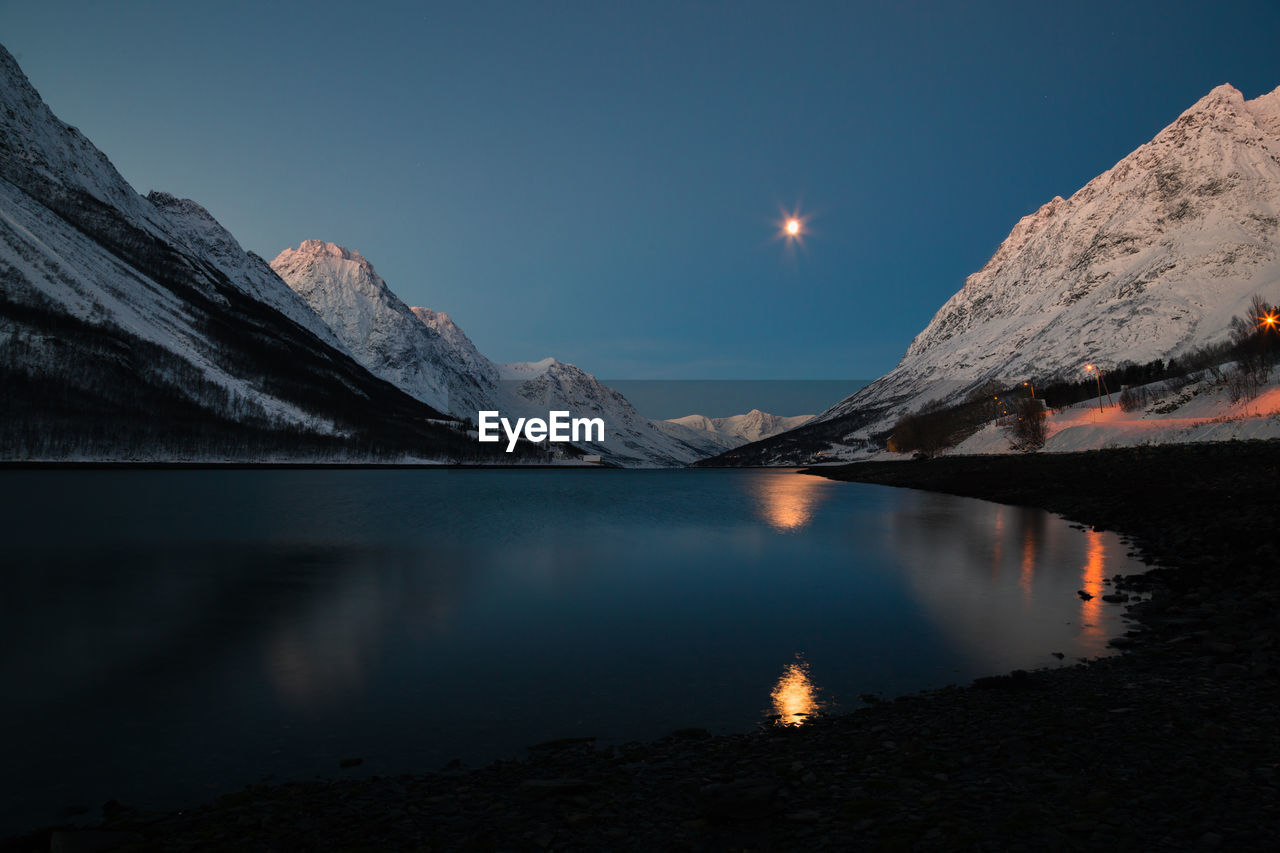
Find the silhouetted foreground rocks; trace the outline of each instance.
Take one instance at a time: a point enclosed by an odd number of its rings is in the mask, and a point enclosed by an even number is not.
[[[748,735],[715,737],[694,728],[655,742],[597,750],[590,740],[568,740],[531,750],[528,760],[419,776],[250,788],[188,813],[151,817],[115,807],[95,834],[45,832],[0,845],[7,849],[128,850],[1037,850],[1271,849],[1280,828],[1280,679],[1280,584],[1274,547],[1280,442],[1131,449],[1059,456],[992,457],[848,466],[820,471],[829,477],[936,489],[1051,509],[1083,523],[1116,529],[1130,536],[1161,568],[1114,582],[1115,596],[1134,595],[1124,654],[1087,665],[980,679],[970,687],[942,689],[871,706],[847,715]]]

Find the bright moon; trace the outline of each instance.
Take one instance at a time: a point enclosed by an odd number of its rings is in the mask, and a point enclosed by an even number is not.
[[[787,221],[785,227],[786,232],[788,235],[795,236],[799,234],[801,224],[798,219],[792,218]]]

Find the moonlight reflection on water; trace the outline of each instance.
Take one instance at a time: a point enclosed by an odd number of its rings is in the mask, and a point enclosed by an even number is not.
[[[787,665],[781,677],[772,691],[771,695],[776,722],[781,725],[798,725],[804,722],[822,706],[818,698],[818,691],[809,677],[808,666],[804,661],[798,660]]]
[[[819,505],[829,498],[833,482],[817,476],[799,476],[789,471],[762,471],[751,486],[758,505],[760,516],[775,530],[787,532],[797,531],[810,523]]]
[[[117,799],[142,808],[176,808],[269,776],[282,781],[335,774],[346,756],[363,757],[359,772],[387,776],[437,767],[455,758],[474,764],[521,754],[526,746],[566,737],[595,736],[621,743],[698,725],[716,733],[748,730],[764,718],[794,726],[866,693],[892,696],[991,674],[1105,653],[1106,638],[1120,632],[1119,611],[1100,601],[1104,578],[1133,565],[1115,534],[1080,531],[1041,511],[908,490],[840,483],[787,471],[265,470],[13,471],[0,498],[0,532],[7,558],[0,598],[0,682],[18,686],[0,707],[8,785],[0,784],[0,834],[56,822],[67,806]]]

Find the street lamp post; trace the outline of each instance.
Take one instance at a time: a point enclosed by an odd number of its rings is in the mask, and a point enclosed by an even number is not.
[[[1099,410],[1101,414],[1103,411],[1100,372],[1092,363],[1085,365],[1085,370],[1094,374],[1097,387]]]

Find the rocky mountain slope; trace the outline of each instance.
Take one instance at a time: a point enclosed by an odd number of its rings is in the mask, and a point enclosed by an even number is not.
[[[579,448],[625,466],[676,466],[717,453],[731,445],[717,436],[675,425],[652,421],[639,414],[624,397],[578,367],[550,358],[535,362],[498,364],[486,358],[447,314],[422,307],[410,308],[391,291],[369,262],[357,252],[325,241],[306,240],[296,249],[285,249],[270,263],[274,271],[297,292],[366,368],[422,401],[458,417],[475,420],[480,410],[497,410],[505,417],[546,417],[550,410],[568,410],[575,417],[603,417],[607,429],[604,442],[582,442]]]
[[[162,193],[140,196],[83,134],[54,117],[7,51],[0,47],[0,387],[6,407],[0,423],[0,459],[200,459],[445,457],[475,451],[458,431],[427,423],[440,413],[369,374],[310,309],[259,257],[247,252],[200,205]]]
[[[763,462],[797,458],[824,447],[850,457],[873,445],[901,415],[934,401],[954,402],[990,379],[1007,385],[1077,376],[1087,362],[1107,369],[1121,363],[1166,359],[1227,338],[1231,317],[1244,313],[1253,293],[1275,302],[1280,293],[1280,89],[1248,101],[1233,87],[1223,84],[1210,92],[1148,142],[1066,199],[1055,198],[1018,222],[985,266],[971,276],[911,343],[897,368],[836,405],[799,430],[740,451],[739,461]]]
[[[470,363],[454,356],[458,348],[425,322],[389,289],[370,263],[358,253],[325,241],[307,240],[296,249],[285,249],[271,263],[271,269],[297,293],[340,341],[368,370],[436,409],[462,417],[473,416],[477,407],[482,405],[497,374],[485,363]]]

